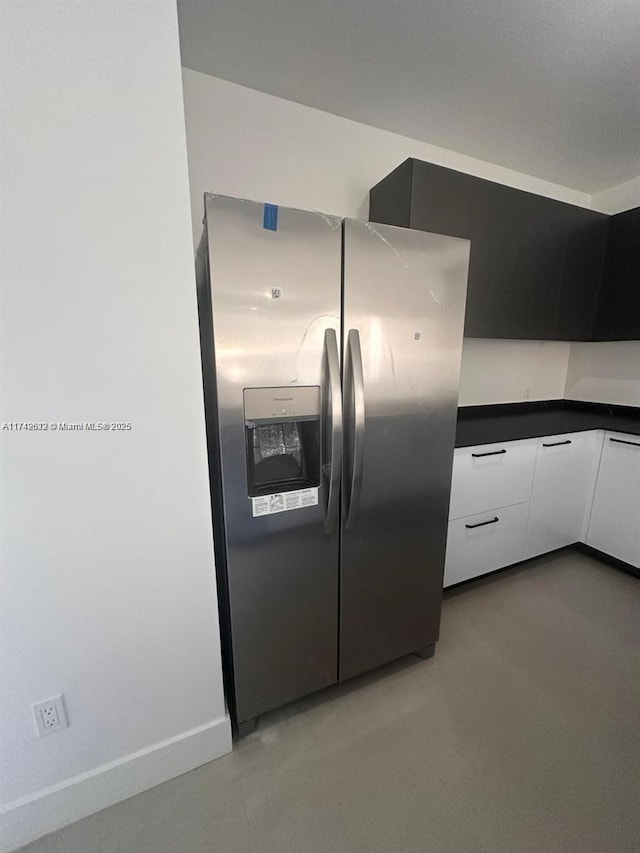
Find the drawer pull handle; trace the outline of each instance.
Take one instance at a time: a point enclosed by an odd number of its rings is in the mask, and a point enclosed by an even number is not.
[[[629,441],[613,438],[608,439],[612,442],[639,447],[640,447],[640,443]]]
[[[472,529],[492,524],[497,523],[499,520],[498,516],[493,518],[489,520],[473,524],[465,524],[466,529]]]
[[[543,447],[552,447],[571,444],[573,442],[570,440],[565,440],[563,441],[556,442],[550,443],[543,443]]]
[[[471,453],[472,457],[483,457],[497,455],[506,454],[506,449],[502,449],[500,450],[487,452],[477,453]]]

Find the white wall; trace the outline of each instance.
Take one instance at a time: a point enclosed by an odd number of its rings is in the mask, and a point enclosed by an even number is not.
[[[564,397],[566,378],[571,346],[568,342],[546,341],[518,341],[465,338],[464,342],[460,380],[459,405],[476,405],[486,403],[520,402],[559,399]]]
[[[589,208],[589,195],[492,164],[259,92],[184,68],[183,76],[194,242],[200,237],[204,191],[210,191],[322,211],[343,216],[364,217],[368,215],[368,190],[407,157],[413,156],[499,182]],[[483,341],[464,344],[460,404],[561,398],[567,370],[568,345],[517,341]],[[532,352],[541,362],[531,362]]]
[[[567,373],[565,396],[568,399],[582,400],[624,405],[640,406],[640,341],[577,343],[572,344]]]
[[[628,181],[624,182],[592,196],[591,205],[594,210],[609,214],[614,214],[628,210],[640,206],[640,175]]]
[[[370,188],[408,157],[416,157],[516,187],[586,207],[590,206],[590,195],[429,144],[375,128],[184,68],[183,81],[194,234],[194,243],[199,239],[203,208],[202,197],[205,190],[297,207],[309,208],[342,216],[363,217],[368,216],[368,193]]]
[[[231,747],[222,689],[202,401],[176,9],[173,0],[99,3],[8,0],[2,4],[2,151],[3,421],[130,421],[131,432],[2,431],[1,747],[2,851],[214,758]],[[65,694],[71,727],[37,739],[29,704],[61,692]]]
[[[368,212],[368,189],[410,155],[522,189],[612,214],[640,204],[640,177],[592,196],[453,152],[300,105],[184,68],[183,77],[194,243],[200,238],[203,192],[210,191],[321,210],[343,216],[365,217]],[[462,359],[460,405],[563,398],[587,393],[586,399],[599,399],[603,402],[634,399],[629,377],[636,367],[634,347],[613,345],[552,342],[465,340]]]

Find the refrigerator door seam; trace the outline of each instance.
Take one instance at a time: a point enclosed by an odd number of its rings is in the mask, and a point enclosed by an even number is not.
[[[363,367],[359,331],[355,329],[351,329],[348,334],[347,343],[347,369],[350,380],[350,386],[349,393],[353,393],[353,432],[351,457],[352,461],[351,479],[346,514],[346,528],[352,528],[355,524],[362,482],[364,459],[365,401]]]

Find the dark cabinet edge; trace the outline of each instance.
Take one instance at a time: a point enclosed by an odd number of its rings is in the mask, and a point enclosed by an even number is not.
[[[369,220],[374,223],[386,224],[401,227],[410,227],[410,222],[413,186],[413,166],[414,158],[408,158],[369,190]]]
[[[400,172],[403,168],[407,168],[409,181],[412,182],[414,171],[414,164],[418,163],[436,167],[441,170],[505,188],[520,193],[523,197],[538,198],[561,205],[565,208],[571,208],[577,211],[586,211],[601,219],[609,221],[615,217],[636,210],[637,206],[615,214],[610,214],[540,193],[530,190],[526,190],[514,185],[483,177],[472,172],[467,172],[463,170],[414,157],[408,157],[373,186],[369,191],[370,197],[372,193],[380,188],[393,176]],[[382,222],[382,221],[369,216],[372,222]],[[410,227],[407,223],[406,227]]]

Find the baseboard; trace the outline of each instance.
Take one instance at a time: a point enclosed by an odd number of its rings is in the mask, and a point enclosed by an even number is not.
[[[596,558],[635,577],[640,578],[640,568],[598,550],[581,542],[576,542],[517,562],[464,580],[443,588],[443,593],[459,590],[466,585],[485,579],[490,579],[501,573],[514,568],[522,567],[539,559],[570,550],[576,550]]]
[[[229,717],[225,716],[189,731],[69,779],[31,795],[7,804],[0,815],[0,853],[7,853],[78,820],[203,765],[231,751],[231,733]]]
[[[578,550],[586,554],[597,558],[623,571],[636,577],[640,578],[640,568],[607,554],[584,543],[577,543],[574,547]]]
[[[567,551],[574,548],[576,544],[569,544],[531,557],[527,557],[514,563],[474,576],[442,588],[444,593],[460,589],[465,585],[484,579],[490,579],[513,568],[524,567],[527,563],[531,563],[541,558]]]

